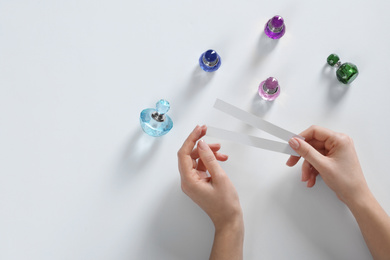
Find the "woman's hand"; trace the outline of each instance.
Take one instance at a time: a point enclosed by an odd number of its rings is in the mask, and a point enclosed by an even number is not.
[[[207,129],[206,125],[201,127],[197,126],[186,140],[178,152],[178,159],[179,169],[181,176],[181,185],[183,192],[187,195],[207,213],[213,222],[217,230],[229,225],[236,224],[242,222],[242,212],[237,192],[234,186],[217,161],[226,161],[229,157],[218,152],[220,145],[216,144],[207,145],[203,140],[199,141],[195,149],[195,145],[198,140],[206,134]]]
[[[289,143],[294,150],[305,159],[302,165],[302,181],[307,181],[307,186],[311,187],[315,185],[317,175],[320,174],[324,181],[336,194],[343,202],[347,204],[370,193],[357,156],[352,139],[348,136],[344,134],[334,132],[328,129],[317,126],[313,126],[299,134],[305,138],[305,141],[298,138],[292,138]],[[291,156],[287,162],[287,166],[294,166],[301,157]]]

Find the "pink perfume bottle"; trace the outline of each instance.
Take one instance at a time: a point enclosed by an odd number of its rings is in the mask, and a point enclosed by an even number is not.
[[[263,81],[261,82],[259,86],[258,91],[259,95],[264,99],[268,101],[271,101],[275,99],[279,96],[280,92],[280,87],[278,82],[276,78],[272,77],[270,77]]]

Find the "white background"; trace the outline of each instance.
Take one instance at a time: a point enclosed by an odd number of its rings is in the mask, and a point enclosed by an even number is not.
[[[297,134],[313,124],[349,134],[354,140],[369,186],[386,211],[390,211],[388,158],[390,121],[389,82],[390,71],[389,0],[366,1],[314,1],[310,0],[284,1],[188,1],[80,0],[54,1],[0,0],[0,259],[207,259],[212,245],[214,231],[212,223],[201,209],[181,192],[176,152],[196,124],[204,124],[266,138],[272,137],[212,108],[215,99],[220,98]],[[321,179],[309,190],[300,180],[300,166],[289,168],[285,166],[286,155],[206,137],[206,142],[221,142],[223,152],[231,157],[222,165],[237,188],[243,209],[246,229],[244,259],[371,259],[370,255],[353,216]],[[152,138],[141,131],[139,115],[143,109],[153,107],[162,97],[171,103],[170,115],[174,123],[173,129],[164,137]],[[348,87],[337,82],[334,69],[325,65],[329,53],[338,53],[342,62],[352,62],[358,66],[361,75]],[[281,86],[281,95],[273,102],[263,102],[257,94],[258,84],[270,76],[277,77]],[[263,29],[268,19],[277,14],[282,15],[286,23],[287,33],[279,40],[272,40],[264,36]],[[212,47],[222,56],[222,67],[214,73],[203,72],[198,65],[199,55]]]

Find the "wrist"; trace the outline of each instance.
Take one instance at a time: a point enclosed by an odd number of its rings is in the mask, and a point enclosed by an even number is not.
[[[339,190],[339,192],[335,192],[340,200],[348,207],[353,207],[364,203],[373,196],[365,180],[359,183],[348,186],[349,185],[345,185],[344,189]]]
[[[229,217],[223,221],[219,222],[214,222],[215,228],[215,233],[213,247],[212,251],[210,255],[210,260],[213,259],[243,259],[243,253],[244,231],[244,225],[242,213],[234,216],[229,215]]]
[[[239,213],[235,215],[235,216],[228,219],[217,221],[214,222],[215,230],[216,233],[223,232],[236,233],[236,234],[240,233],[244,234],[244,225],[243,216],[242,212]]]
[[[368,206],[372,204],[376,200],[370,190],[368,188],[363,192],[359,193],[359,194],[347,199],[343,200],[343,201],[346,205],[351,211],[353,214],[355,211]]]

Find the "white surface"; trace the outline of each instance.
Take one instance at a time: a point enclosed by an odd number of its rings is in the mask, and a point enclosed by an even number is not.
[[[0,259],[207,259],[213,238],[213,226],[207,216],[181,192],[176,154],[183,141],[196,124],[209,124],[226,129],[267,138],[272,137],[214,110],[212,106],[217,97],[239,106],[293,132],[300,132],[315,123],[347,134],[354,139],[368,183],[376,197],[389,213],[390,207],[388,163],[389,108],[390,38],[388,33],[390,2],[385,0],[367,1],[309,1],[126,1],[122,0],[14,1],[2,0],[0,7]],[[312,190],[300,182],[300,166],[290,169],[284,165],[289,156],[222,141],[222,151],[231,156],[223,166],[238,189],[245,217],[245,259],[370,259],[369,252],[352,215],[320,179]],[[171,103],[170,115],[175,123],[172,132],[160,138],[152,138],[143,133],[139,125],[139,114],[143,108],[152,107],[162,97]],[[336,81],[334,69],[326,67],[326,57],[333,52],[338,53],[344,62],[354,62],[359,68],[360,74],[352,86],[342,86]],[[281,94],[274,103],[262,102],[256,93],[258,84],[269,76],[277,77],[282,89]],[[275,14],[283,15],[288,30],[282,39],[274,42],[263,35],[263,25]],[[217,72],[209,74],[200,70],[197,63],[201,52],[213,47],[222,56],[222,66]]]

